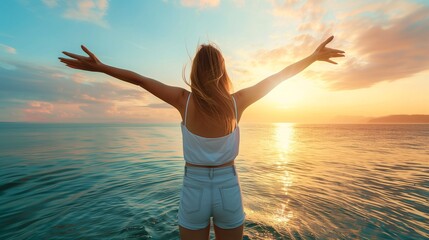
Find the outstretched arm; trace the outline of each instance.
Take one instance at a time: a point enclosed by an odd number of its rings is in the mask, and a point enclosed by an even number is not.
[[[88,71],[101,72],[130,83],[140,86],[165,102],[171,105],[180,111],[184,102],[186,90],[182,88],[167,85],[155,80],[125,69],[118,68],[104,64],[91,52],[86,47],[82,45],[82,49],[88,54],[88,57],[66,52],[62,52],[72,59],[64,58],[59,58],[61,62],[65,63],[67,67]]]
[[[333,40],[333,36],[331,36],[320,45],[318,47],[313,54],[293,64],[288,66],[279,72],[268,77],[253,86],[238,91],[235,95],[237,97],[239,105],[239,109],[242,111],[255,102],[264,96],[283,81],[297,74],[302,71],[314,62],[317,61],[325,61],[334,64],[338,64],[335,62],[329,59],[335,57],[344,57],[344,51],[339,50],[335,49],[327,48],[326,45]]]

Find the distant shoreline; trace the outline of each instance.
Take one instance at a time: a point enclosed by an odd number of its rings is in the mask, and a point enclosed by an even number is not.
[[[429,115],[419,114],[414,114],[412,115],[390,115],[381,117],[373,118],[368,121],[369,124],[387,123],[398,124],[429,124]]]

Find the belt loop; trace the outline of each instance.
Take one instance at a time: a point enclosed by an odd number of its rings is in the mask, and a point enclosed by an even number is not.
[[[237,174],[236,175],[236,170],[235,165],[232,165],[234,175],[236,176]]]
[[[213,172],[214,168],[210,168],[209,171],[209,178],[212,179],[213,177],[213,176],[214,170]]]
[[[187,166],[185,166],[185,176],[187,176]]]

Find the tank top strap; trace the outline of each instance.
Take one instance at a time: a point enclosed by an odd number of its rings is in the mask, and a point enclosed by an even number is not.
[[[235,99],[233,95],[231,95],[233,100],[235,112],[236,122],[237,127],[238,125],[238,114],[237,107]]]
[[[188,96],[185,108],[184,124],[186,127],[187,116],[188,106],[191,94],[193,93],[191,91]]]

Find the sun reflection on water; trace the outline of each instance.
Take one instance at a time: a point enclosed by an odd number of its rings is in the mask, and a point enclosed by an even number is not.
[[[288,161],[287,156],[287,154],[291,152],[294,149],[292,149],[294,133],[294,124],[292,123],[276,123],[275,126],[276,127],[275,132],[275,138],[272,140],[275,141],[276,149],[277,153],[278,151],[278,156],[277,163],[284,163]]]
[[[276,123],[275,126],[275,139],[273,139],[276,143],[276,150],[278,154],[278,159],[274,161],[276,161],[277,168],[282,171],[282,175],[278,176],[277,182],[281,184],[280,193],[284,195],[280,198],[285,200],[279,202],[279,205],[273,216],[273,221],[274,219],[279,227],[283,227],[294,217],[293,211],[289,208],[288,190],[292,185],[293,179],[290,173],[286,167],[289,160],[288,155],[293,149],[294,124],[290,123]]]
[[[246,219],[259,225],[271,227],[281,232],[288,231],[293,223],[293,219],[297,216],[290,204],[290,189],[293,184],[293,171],[290,171],[290,167],[291,155],[294,151],[296,140],[295,128],[294,124],[286,123],[276,123],[271,125],[268,129],[264,129],[259,135],[264,137],[260,139],[254,139],[252,143],[256,143],[264,147],[263,152],[266,161],[261,161],[255,162],[256,171],[259,174],[249,179],[254,185],[248,185],[248,193],[245,205]],[[276,239],[269,235],[265,235],[255,239]],[[255,148],[247,150],[246,153],[252,153]]]

